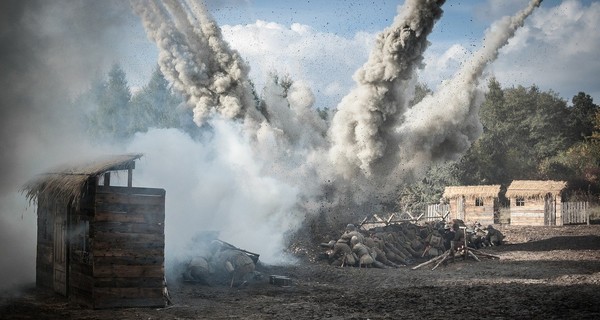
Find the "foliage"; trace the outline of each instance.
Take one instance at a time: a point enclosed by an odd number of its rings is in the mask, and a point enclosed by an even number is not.
[[[97,79],[93,81],[90,90],[75,99],[73,104],[83,109],[88,108],[87,115],[87,131],[92,138],[97,141],[114,142],[130,138],[137,132],[145,132],[151,128],[171,128],[176,127],[184,129],[188,128],[182,120],[182,112],[192,112],[188,110],[181,111],[177,109],[183,99],[173,93],[167,81],[157,67],[153,73],[147,85],[133,95],[126,80],[126,74],[119,65],[115,63],[109,72],[107,80]]]
[[[573,105],[569,114],[568,121],[571,129],[570,133],[571,137],[574,141],[582,141],[587,137],[591,136],[594,130],[594,118],[599,110],[598,105],[594,104],[591,96],[583,92],[580,92],[572,98]]]
[[[521,86],[503,89],[496,79],[491,79],[488,85],[488,91],[480,110],[480,117],[484,130],[482,135],[471,147],[457,164],[456,177],[462,185],[495,184],[507,185],[513,180],[537,179],[548,180],[568,180],[573,193],[600,194],[600,184],[597,179],[600,175],[600,113],[589,95],[581,92],[573,98],[571,107],[553,91],[541,92],[535,85],[527,88]]]
[[[134,96],[131,102],[132,106],[132,115],[136,115],[131,120],[130,130],[132,133],[139,132],[144,132],[151,128],[170,128],[179,126],[179,121],[176,108],[181,103],[181,99],[171,93],[168,81],[164,77],[157,66],[151,78],[147,85],[141,89],[141,91]]]
[[[127,83],[125,73],[119,65],[115,63],[108,74],[108,80],[93,83],[89,98],[94,102],[97,107],[92,113],[89,119],[89,133],[95,138],[103,140],[116,140],[126,138],[130,132],[131,106],[130,107],[131,94],[130,89]]]
[[[565,101],[559,98],[557,94],[551,91],[542,93],[535,85],[527,88],[521,86],[503,90],[497,80],[491,79],[489,83],[485,102],[481,105],[480,115],[484,130],[483,135],[472,146],[462,159],[459,165],[459,180],[464,184],[506,184],[515,179],[552,179],[559,178],[561,172],[550,170],[542,171],[540,165],[545,164],[547,169],[552,168],[546,160],[555,156],[569,147],[568,131],[559,129],[567,127],[566,119],[569,111]]]

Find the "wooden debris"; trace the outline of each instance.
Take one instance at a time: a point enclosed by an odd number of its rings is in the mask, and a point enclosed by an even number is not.
[[[454,260],[455,257],[461,257],[464,259],[469,258],[469,257],[478,262],[480,262],[482,258],[497,259],[501,258],[498,256],[486,253],[470,248],[462,246],[456,250],[451,249],[438,256],[431,259],[416,266],[411,269],[415,270],[420,268],[431,264],[437,262],[432,269],[433,271],[441,265],[441,264],[450,259]]]

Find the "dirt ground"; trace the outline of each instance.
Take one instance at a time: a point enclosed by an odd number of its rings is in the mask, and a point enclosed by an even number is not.
[[[2,297],[0,301],[0,319],[327,319],[437,319],[451,317],[462,319],[484,318],[489,319],[600,319],[600,225],[557,227],[531,227],[497,226],[507,237],[508,244],[483,251],[500,256],[500,260],[465,261],[459,260],[433,270],[427,266],[413,271],[409,266],[398,269],[365,269],[332,267],[323,262],[313,262],[306,256],[299,265],[282,267],[259,266],[264,275],[263,279],[242,287],[210,286],[172,281],[169,286],[173,304],[166,308],[140,308],[105,310],[91,310],[69,305],[65,298],[32,287],[16,297]],[[269,284],[269,274],[291,277],[292,285],[287,288]]]

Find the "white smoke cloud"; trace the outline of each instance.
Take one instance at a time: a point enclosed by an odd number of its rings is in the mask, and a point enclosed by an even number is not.
[[[143,134],[138,134],[128,147],[131,151],[144,150],[145,156],[140,160],[134,175],[136,185],[166,188],[166,212],[165,231],[167,260],[186,259],[190,240],[202,231],[219,231],[220,239],[261,254],[261,260],[267,263],[280,263],[288,259],[281,254],[285,248],[285,232],[296,228],[302,222],[296,208],[299,192],[298,186],[288,184],[276,178],[265,174],[269,164],[261,161],[250,146],[249,138],[239,124],[221,119],[215,119],[210,122],[215,131],[198,143],[182,132],[174,129],[151,130]]]
[[[0,3],[0,83],[0,163],[3,169],[0,173],[0,250],[2,254],[0,260],[0,292],[35,280],[35,258],[37,217],[35,206],[29,207],[25,198],[18,190],[26,181],[47,168],[79,157],[101,153],[106,150],[92,146],[84,137],[80,115],[86,106],[77,106],[77,110],[70,108],[69,98],[87,88],[90,79],[98,72],[102,72],[113,63],[117,55],[112,45],[115,41],[114,35],[121,33],[125,24],[136,18],[121,1],[106,1],[100,2],[59,0],[55,1],[4,1]]]

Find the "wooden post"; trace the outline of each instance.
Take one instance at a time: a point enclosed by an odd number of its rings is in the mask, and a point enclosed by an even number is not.
[[[584,208],[586,209],[584,209],[586,217],[586,221],[587,225],[590,225],[590,220],[589,209],[588,211],[589,207],[588,202],[585,202],[585,206]]]
[[[131,188],[132,186],[132,168],[129,168],[128,171],[128,182],[127,186]]]
[[[105,172],[104,175],[104,181],[103,183],[105,187],[111,186],[110,185],[110,172]]]

